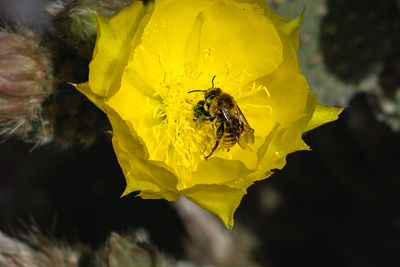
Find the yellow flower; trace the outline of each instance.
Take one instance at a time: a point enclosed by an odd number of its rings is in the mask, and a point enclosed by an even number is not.
[[[310,91],[307,83],[300,71],[297,56],[299,26],[301,22],[301,16],[295,19],[282,18],[273,13],[263,1],[239,0],[159,0],[152,6],[143,6],[142,2],[137,1],[110,19],[99,17],[97,42],[90,67],[89,82],[75,86],[108,115],[113,129],[113,147],[128,183],[124,194],[139,191],[142,198],[176,200],[182,195],[219,216],[228,227],[233,227],[233,215],[248,187],[256,181],[269,177],[274,169],[284,168],[286,155],[295,151],[309,149],[301,138],[303,132],[335,119],[341,110],[316,105],[316,96]],[[229,151],[220,147],[206,160],[216,141],[216,125],[220,119],[209,121],[202,119],[194,120],[194,106],[205,97],[204,93],[187,93],[192,90],[205,90],[211,87],[215,75],[214,85],[233,97],[254,133],[254,142],[244,149],[236,143]]]

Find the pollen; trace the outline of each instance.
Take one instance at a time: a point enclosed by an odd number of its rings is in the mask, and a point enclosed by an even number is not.
[[[204,96],[200,94],[196,96],[188,94],[191,88],[181,83],[167,83],[165,82],[158,87],[157,93],[162,100],[162,105],[154,113],[154,117],[160,120],[160,124],[154,127],[154,132],[158,145],[158,150],[156,154],[161,155],[162,153],[166,163],[171,166],[176,166],[175,170],[184,170],[188,172],[195,171],[200,161],[203,161],[207,151],[215,139],[214,135],[215,131],[213,125],[209,123],[194,120],[194,112],[193,108],[197,102]]]

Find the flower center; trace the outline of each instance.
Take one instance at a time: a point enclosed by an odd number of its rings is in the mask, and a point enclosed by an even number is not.
[[[191,172],[195,171],[200,161],[204,160],[207,151],[214,145],[215,139],[215,127],[213,123],[209,123],[202,120],[194,120],[194,107],[199,100],[204,99],[204,93],[190,94],[187,92],[194,88],[189,88],[181,83],[168,83],[164,82],[157,90],[158,94],[162,100],[162,104],[160,108],[155,111],[154,116],[160,119],[161,123],[154,127],[154,132],[158,145],[159,143],[157,154],[164,158],[167,165],[174,167],[177,166],[174,171],[182,171],[186,173],[179,173],[182,177],[186,177]],[[158,153],[166,153],[163,155]]]

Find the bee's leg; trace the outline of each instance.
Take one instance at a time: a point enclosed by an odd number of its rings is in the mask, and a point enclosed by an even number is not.
[[[220,123],[222,124],[217,128],[217,133],[216,131],[217,137],[216,143],[211,152],[208,156],[205,157],[206,160],[212,155],[217,148],[219,144],[219,142],[222,137],[224,133],[224,123]]]

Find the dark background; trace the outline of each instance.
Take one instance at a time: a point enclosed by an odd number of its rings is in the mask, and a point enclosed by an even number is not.
[[[286,167],[269,178],[252,186],[236,213],[236,222],[246,227],[258,237],[261,242],[256,254],[258,260],[277,267],[302,266],[400,266],[400,136],[385,123],[377,120],[370,94],[356,92],[338,121],[323,126],[305,135],[304,139],[312,148],[312,152],[297,152],[288,157]],[[179,258],[183,255],[183,240],[186,234],[182,224],[174,208],[167,201],[143,200],[132,195],[120,198],[125,186],[124,178],[118,165],[108,136],[99,131],[97,141],[87,148],[77,144],[63,151],[51,144],[31,150],[32,146],[12,138],[0,143],[0,230],[9,233],[16,233],[27,224],[35,224],[45,233],[50,233],[58,238],[98,246],[112,230],[121,232],[143,227],[149,231],[153,243],[163,250]],[[14,16],[15,10],[31,10],[26,14],[17,12],[25,22],[35,27],[48,22],[46,17],[41,15],[37,8],[41,1],[32,1],[34,9],[27,6],[29,1],[13,1],[14,7],[7,1],[0,1],[1,16],[5,19]],[[383,48],[374,46],[378,40],[364,43],[373,46],[377,53],[383,54],[379,60],[389,65],[380,77],[383,82],[389,81],[392,91],[399,87],[396,73],[390,66],[397,57],[398,53],[384,54]],[[346,82],[354,82],[348,77],[353,72],[335,72],[335,60],[346,60],[351,63],[357,62],[357,53],[351,53],[340,59],[326,52],[325,56],[331,74]],[[339,6],[344,1],[338,1],[336,5],[342,8],[325,15],[327,20],[337,19],[333,12],[351,10],[362,15],[365,10],[352,6]],[[388,9],[379,16],[383,18],[390,17],[394,21],[398,20],[398,10]],[[394,43],[400,32],[387,32],[388,38]],[[360,79],[361,71],[352,64],[354,79]],[[321,43],[333,42],[332,36],[322,36]],[[345,43],[346,37],[340,37],[337,41]],[[85,99],[77,93],[75,97]],[[336,1],[329,1],[330,6]]]

